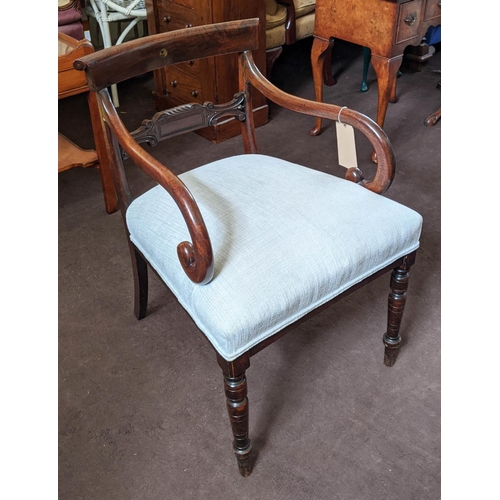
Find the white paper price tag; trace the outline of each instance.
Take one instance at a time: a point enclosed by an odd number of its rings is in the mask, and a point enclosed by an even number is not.
[[[354,131],[352,126],[336,121],[337,143],[339,164],[346,168],[357,168],[358,164],[357,163],[356,149]]]

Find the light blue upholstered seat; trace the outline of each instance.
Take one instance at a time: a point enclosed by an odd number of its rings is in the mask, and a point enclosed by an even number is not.
[[[132,241],[151,264],[223,358],[232,361],[250,348],[367,277],[418,248],[423,218],[415,211],[348,181],[318,171],[264,155],[247,154],[217,161],[180,175],[198,203],[211,238],[215,261],[215,276],[208,285],[198,285],[189,280],[178,261],[176,246],[182,241],[190,241],[188,230],[177,206],[163,188],[157,186],[136,199],[127,210],[126,218]]]

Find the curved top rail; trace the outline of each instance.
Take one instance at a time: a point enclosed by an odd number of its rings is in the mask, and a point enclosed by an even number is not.
[[[97,91],[133,77],[167,66],[181,62],[256,49],[258,48],[258,32],[259,18],[241,20],[187,28],[165,33],[148,36],[146,44],[144,37],[114,46],[102,51],[98,51],[91,55],[75,60],[74,66],[77,70],[85,70],[89,87],[92,91]]]

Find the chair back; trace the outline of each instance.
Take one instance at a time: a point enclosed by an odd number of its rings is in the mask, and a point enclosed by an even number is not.
[[[141,142],[153,146],[165,139],[215,124],[217,120],[232,118],[241,121],[244,153],[258,153],[251,101],[252,87],[272,101],[293,111],[337,121],[342,113],[342,122],[359,130],[371,143],[377,156],[377,168],[372,180],[365,180],[359,168],[348,168],[345,178],[375,192],[382,193],[389,187],[394,177],[395,167],[393,151],[387,136],[375,122],[362,113],[332,104],[318,103],[287,94],[271,84],[261,73],[253,61],[251,51],[258,48],[259,19],[255,18],[194,27],[145,37],[99,51],[74,61],[75,68],[85,71],[89,88],[97,94],[102,113],[107,148],[120,208],[124,217],[133,199],[126,178],[123,160],[129,158],[173,197],[186,222],[193,243],[181,242],[178,247],[179,260],[190,279],[198,283],[208,282],[213,274],[213,260],[210,239],[198,206],[188,189],[178,177],[142,147]],[[132,133],[127,130],[110,98],[107,88],[130,78],[174,64],[240,52],[239,69],[239,91],[231,102],[225,104],[199,103],[187,104],[159,112]]]
[[[123,162],[128,157],[168,192],[174,198],[187,224],[192,242],[181,242],[178,247],[179,259],[186,273],[193,282],[202,283],[210,281],[213,275],[213,254],[207,229],[195,200],[187,188],[177,176],[141,147],[140,143],[146,142],[153,146],[163,139],[212,125],[216,120],[230,116],[248,124],[243,128],[245,152],[256,152],[255,138],[253,130],[253,116],[247,103],[251,103],[250,92],[241,92],[229,103],[219,106],[211,103],[183,105],[169,110],[157,112],[151,120],[145,120],[140,128],[131,133],[125,127],[111,100],[107,87],[139,75],[170,65],[203,58],[253,50],[258,47],[258,18],[179,30],[166,34],[152,35],[103,50],[75,61],[74,67],[86,72],[89,88],[97,93],[102,112],[106,142],[120,208],[123,216],[133,199],[126,177]]]
[[[215,56],[253,50],[258,47],[258,19],[249,19],[194,27],[170,32],[167,37],[163,34],[149,35],[146,44],[144,38],[130,41],[119,46],[111,47],[105,52],[100,51],[80,61],[75,61],[75,68],[86,71],[90,89],[97,92],[111,85],[160,68],[183,62]]]

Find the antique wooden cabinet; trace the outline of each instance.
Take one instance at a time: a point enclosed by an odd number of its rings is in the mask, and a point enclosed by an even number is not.
[[[230,101],[238,90],[238,77],[237,54],[233,54],[205,60],[196,60],[176,65],[154,72],[155,88],[153,93],[156,109],[161,110],[192,102],[202,104],[209,101],[215,104],[221,104]],[[262,26],[265,26],[265,2],[260,0],[254,1],[240,0],[146,0],[148,29],[150,35],[184,28],[239,19],[260,18]],[[240,133],[240,123],[233,118],[213,126],[201,129],[198,133],[215,143],[221,142]],[[254,91],[253,102],[255,125],[260,126],[268,121],[268,108],[266,100],[260,93]],[[260,70],[265,74],[266,61],[265,52],[265,29],[260,32],[259,49],[253,52],[253,56]]]

